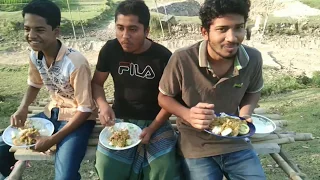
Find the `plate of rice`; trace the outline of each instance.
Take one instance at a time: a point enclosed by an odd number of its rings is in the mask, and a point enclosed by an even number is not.
[[[138,126],[132,123],[124,122],[117,122],[119,123],[115,123],[115,125],[110,127],[105,127],[101,132],[99,136],[99,142],[105,147],[109,149],[116,150],[123,150],[128,149],[134,147],[139,144],[142,141],[139,137],[142,131],[142,129]]]

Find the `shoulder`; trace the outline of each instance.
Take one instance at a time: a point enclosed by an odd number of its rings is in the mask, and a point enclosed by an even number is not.
[[[192,54],[198,55],[199,53],[199,48],[202,41],[198,42],[194,44],[184,47],[177,49],[174,53],[182,55],[189,54],[189,55]]]
[[[33,64],[34,63],[36,66],[37,62],[36,64],[37,60],[37,59],[41,59],[44,57],[39,58],[41,57],[38,57],[40,52],[35,51],[31,49],[30,53],[29,54],[29,58]]]
[[[110,51],[114,51],[112,52],[119,50],[117,51],[121,51],[122,49],[120,44],[118,40],[116,39],[111,39],[113,40],[108,40],[101,49],[100,52]]]
[[[184,47],[178,49],[172,54],[171,58],[172,60],[181,61],[181,60],[186,61],[190,60],[194,61],[198,61],[199,52],[199,48],[201,43],[201,41],[192,45]]]
[[[154,51],[161,54],[168,56],[172,56],[170,55],[172,54],[170,50],[162,45],[156,42],[152,42],[153,50]]]
[[[65,60],[69,61],[74,65],[75,69],[77,69],[84,66],[85,67],[89,67],[89,64],[86,58],[83,54],[76,50],[71,48],[67,48],[66,53],[64,59],[65,57]]]
[[[263,63],[262,62],[262,56],[260,51],[255,48],[244,45],[241,46],[245,49],[245,51],[249,57],[250,61],[249,62]]]

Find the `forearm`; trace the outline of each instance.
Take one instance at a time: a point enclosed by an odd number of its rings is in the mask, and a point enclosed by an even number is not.
[[[171,97],[164,95],[161,93],[159,93],[158,97],[159,105],[169,113],[176,115],[176,116],[181,118],[186,121],[186,120],[190,118],[185,116],[189,115],[189,108],[187,108],[179,103],[178,101]]]
[[[27,91],[22,100],[20,104],[19,109],[24,109],[28,108],[28,107],[36,98],[40,90],[39,88],[36,88],[32,86],[28,86]]]
[[[63,139],[72,132],[78,128],[88,119],[91,114],[91,112],[83,112],[77,111],[71,120],[69,120],[65,126],[63,128],[53,135],[51,137],[54,143],[55,144],[59,143]]]
[[[93,98],[96,102],[99,107],[104,105],[108,105],[108,101],[107,103],[105,93],[103,87],[99,85],[92,82],[92,94]]]
[[[160,111],[154,120],[150,125],[149,128],[154,132],[158,129],[168,120],[171,115],[171,114],[166,111],[167,110],[161,109]]]
[[[240,108],[239,115],[240,117],[251,116],[253,112],[256,107],[261,95],[261,93],[259,92],[257,93],[246,93],[243,98],[240,104]]]

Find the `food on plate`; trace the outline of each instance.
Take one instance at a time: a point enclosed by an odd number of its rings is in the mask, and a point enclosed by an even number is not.
[[[113,130],[112,128],[112,134],[110,138],[109,139],[110,143],[108,144],[115,147],[125,147],[131,145],[132,142],[131,141],[128,129],[117,130]]]
[[[11,135],[13,144],[17,146],[24,145],[31,145],[36,143],[36,137],[41,135],[40,134],[39,129],[33,127],[32,122],[31,124],[30,120],[27,120],[24,127],[20,128],[18,128],[18,132],[14,133],[13,131]]]
[[[245,135],[249,133],[250,129],[245,120],[240,120],[239,118],[228,116],[219,116],[221,117],[216,117],[212,122],[209,127],[210,131],[214,134],[222,136],[233,136],[233,137],[241,135]]]

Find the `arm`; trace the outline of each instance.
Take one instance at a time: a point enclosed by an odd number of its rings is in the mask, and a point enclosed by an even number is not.
[[[260,98],[261,93],[259,92],[255,93],[246,93],[243,98],[240,104],[239,109],[240,107],[239,115],[240,117],[249,118],[250,118],[252,114],[254,109],[255,109]]]
[[[183,67],[180,61],[180,57],[178,53],[174,53],[171,57],[169,62],[165,69],[162,77],[160,81],[159,88],[160,94],[159,92],[158,99],[159,105],[164,109],[170,113],[174,114],[182,119],[185,123],[194,127],[198,129],[206,129],[209,125],[214,117],[213,104],[203,103],[199,102],[196,106],[189,108],[185,107],[177,101],[174,97],[182,91],[182,85],[184,80],[183,77]]]
[[[113,110],[110,106],[106,100],[104,89],[103,87],[104,83],[108,77],[109,73],[107,72],[101,72],[97,70],[96,70],[93,77],[92,81],[93,97],[93,98],[96,102],[100,110],[99,117],[99,119],[102,125],[106,126],[110,126],[114,125],[114,123],[115,115]]]
[[[50,146],[47,148],[49,148],[55,144],[57,144],[62,141],[65,137],[82,125],[88,119],[91,114],[91,112],[83,112],[77,111],[74,116],[73,116],[71,120],[69,120],[67,124],[60,130],[56,133],[50,137],[52,142]],[[37,147],[35,148],[40,151],[42,150],[37,149]]]
[[[181,118],[185,123],[186,124],[190,125],[197,129],[203,130],[209,128],[209,126],[211,122],[215,116],[213,111],[214,105],[212,104],[204,103],[200,102],[195,106],[189,109],[180,104],[180,103],[173,98],[169,96],[167,96],[161,93],[159,93],[158,98],[159,103],[161,107]]]
[[[107,72],[100,72],[96,70],[92,79],[92,84],[91,82],[92,88],[92,90],[93,98],[96,102],[99,107],[104,106],[108,106],[110,107],[107,101],[106,102],[106,98],[103,86],[109,75],[109,73]]]
[[[149,128],[151,129],[152,133],[154,132],[162,126],[160,125],[162,125],[168,120],[171,115],[171,114],[166,111],[167,110],[161,109],[160,111],[153,122],[150,124]]]
[[[147,127],[143,129],[142,134],[141,132],[140,137],[143,140],[141,141],[143,144],[147,144],[148,143],[150,139],[152,134],[158,129],[168,120],[171,115],[171,114],[166,111],[167,110],[161,109],[160,111],[153,122]]]
[[[28,111],[28,106],[36,99],[38,92],[39,94],[40,89],[29,85],[27,89],[27,91],[23,98],[17,111],[12,115],[10,119],[12,127],[13,126],[19,127],[23,126],[25,121],[27,117]]]
[[[46,151],[55,144],[60,142],[68,135],[74,131],[82,125],[90,116],[92,112],[94,107],[94,103],[92,99],[91,82],[91,73],[88,65],[83,64],[71,74],[70,79],[70,83],[74,89],[74,96],[78,106],[75,114],[67,123],[63,128],[53,135],[49,137],[43,138],[38,138],[35,146],[35,150],[40,151]]]
[[[186,123],[188,118],[189,120],[189,108],[187,108],[181,104],[175,99],[172,97],[165,95],[160,92],[158,96],[158,100],[159,104],[162,108],[167,110],[170,113],[174,114],[178,117],[182,118]]]
[[[23,124],[26,120],[28,112],[28,107],[36,98],[43,84],[41,77],[38,70],[37,69],[31,60],[30,58],[29,60],[28,79],[28,85],[27,91],[23,98],[21,103],[17,111],[11,116],[10,121],[12,126],[20,127],[25,125]]]
[[[255,71],[252,72],[250,83],[246,92],[240,103],[239,108],[239,116],[247,119],[247,121],[251,122],[251,116],[253,112],[256,107],[261,95],[261,91],[264,85],[263,86],[262,66],[262,58],[260,53],[259,53],[256,60],[257,64],[255,64],[256,68],[255,67]]]

